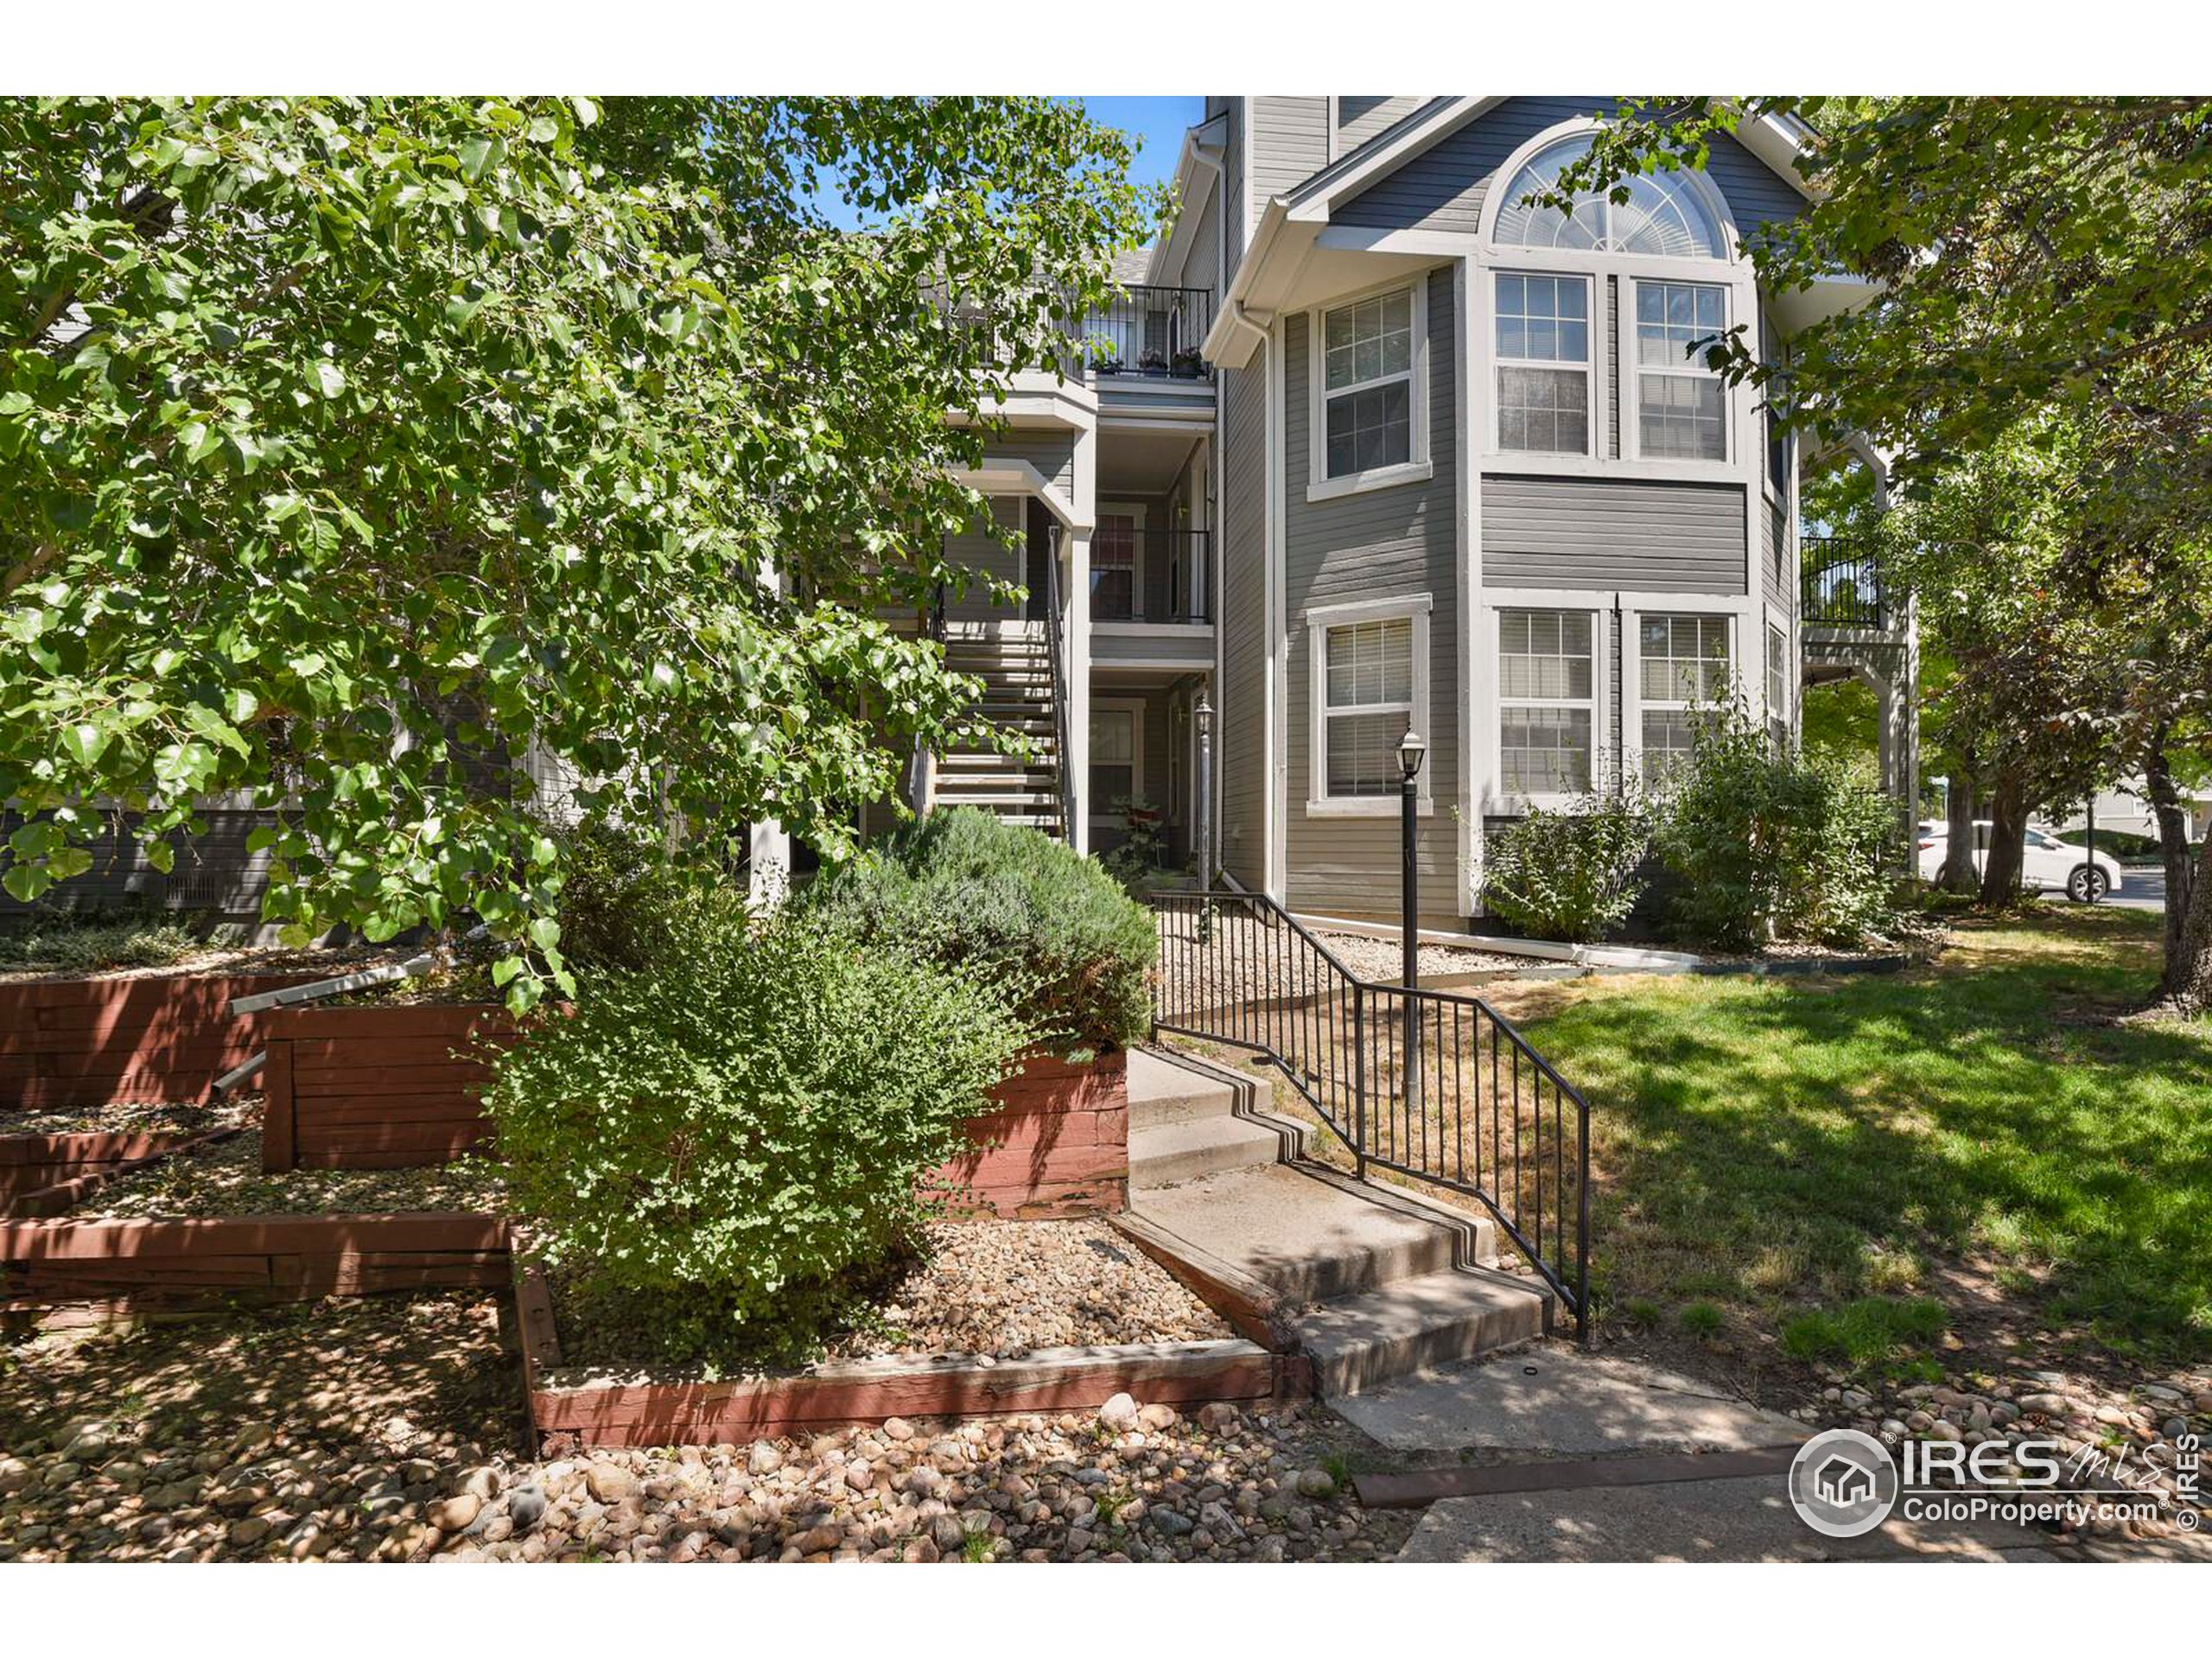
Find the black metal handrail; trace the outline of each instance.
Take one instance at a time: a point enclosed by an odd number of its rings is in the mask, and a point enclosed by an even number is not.
[[[1072,844],[1076,836],[1068,719],[1067,673],[1059,577],[1061,537],[1058,524],[1052,526],[1045,563],[1045,618],[1048,650],[1052,717],[1056,747],[1055,769],[1062,840]]]
[[[1202,345],[1212,321],[1213,293],[1211,289],[1132,284],[1084,319],[1082,335],[1086,359],[1094,375],[1211,381],[1214,370],[1201,356]]]
[[[1091,621],[1203,622],[1209,620],[1211,540],[1207,531],[1145,528],[1125,532],[1132,558],[1127,583],[1115,583],[1108,562],[1111,550],[1109,531],[1093,533]]]
[[[1322,1123],[1351,1151],[1358,1174],[1379,1167],[1477,1198],[1574,1317],[1579,1335],[1589,1335],[1590,1135],[1588,1103],[1501,1014],[1475,995],[1364,981],[1271,899],[1239,891],[1184,891],[1153,894],[1162,936],[1154,1028],[1256,1051],[1281,1071]]]
[[[1801,537],[1801,607],[1802,621],[1806,626],[1888,630],[1891,607],[1879,560],[1864,543],[1848,538],[1814,535]]]

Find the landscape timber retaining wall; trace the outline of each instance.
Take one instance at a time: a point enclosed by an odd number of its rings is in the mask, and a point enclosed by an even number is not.
[[[993,1110],[971,1120],[969,1128],[979,1150],[936,1172],[933,1179],[963,1189],[962,1207],[1007,1219],[1048,1219],[1122,1211],[1127,1208],[1128,1118],[1126,1052],[1113,1049],[1080,1064],[1039,1053],[1022,1057],[1020,1071],[992,1090]]]
[[[262,1074],[265,1099],[263,1145],[264,1169],[403,1167],[449,1162],[490,1137],[491,1127],[480,1107],[488,1068],[468,1052],[480,1040],[512,1041],[512,1017],[495,1004],[370,1004],[344,1007],[303,1006],[270,1010],[263,1019],[268,1059]]]
[[[232,1016],[231,1000],[307,982],[314,975],[179,975],[18,982],[0,984],[0,1113],[121,1103],[179,1103],[205,1099],[213,1078],[242,1062],[258,1047],[264,1015]]]
[[[116,1177],[158,1160],[187,1147],[236,1135],[236,1129],[207,1131],[181,1129],[153,1133],[0,1134],[0,1216],[39,1217],[59,1215]]]
[[[233,1300],[263,1302],[454,1287],[505,1289],[512,1282],[509,1224],[504,1217],[453,1211],[408,1213],[124,1220],[56,1218],[0,1223],[0,1310],[14,1312],[74,1306],[96,1317],[202,1306]]]

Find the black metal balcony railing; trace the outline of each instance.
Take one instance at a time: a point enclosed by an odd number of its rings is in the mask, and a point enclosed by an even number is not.
[[[1081,331],[1084,354],[1092,374],[1102,377],[1142,377],[1173,380],[1211,381],[1214,372],[1200,352],[1212,320],[1213,296],[1211,289],[1131,285],[1104,308],[1086,316]]]
[[[1211,584],[1210,537],[1205,531],[1135,529],[1113,524],[1109,513],[1106,523],[1094,532],[1090,556],[1092,622],[1206,622],[1210,616],[1207,597]]]
[[[1804,626],[1887,631],[1891,623],[1890,603],[1878,558],[1862,542],[1831,537],[1805,536],[1801,540],[1801,610]]]

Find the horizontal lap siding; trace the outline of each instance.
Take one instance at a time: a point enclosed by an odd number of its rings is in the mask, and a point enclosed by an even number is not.
[[[1039,473],[1065,507],[1073,505],[1075,435],[1066,432],[1008,431],[991,438],[987,453],[986,467],[995,458],[1027,461]]]
[[[1562,123],[1581,118],[1611,114],[1620,107],[1617,98],[1514,98],[1443,138],[1424,153],[1410,159],[1332,215],[1332,222],[1374,228],[1437,230],[1478,233],[1485,197],[1497,169],[1522,146]],[[1727,200],[1739,229],[1795,214],[1803,205],[1796,192],[1733,138],[1723,133],[1713,138],[1707,173]]]
[[[1285,194],[1329,162],[1329,98],[1322,97],[1255,97],[1250,99],[1252,126],[1251,143],[1253,196],[1257,213],[1271,197]]]
[[[196,837],[175,834],[167,838],[175,851],[172,870],[163,872],[155,868],[137,833],[142,815],[126,814],[106,828],[89,847],[93,866],[85,874],[58,883],[39,905],[96,911],[148,905],[181,915],[205,915],[257,923],[267,882],[269,852],[247,850],[246,842],[254,830],[279,823],[275,812],[210,809],[200,814],[206,830]],[[9,866],[6,838],[25,821],[21,814],[0,811],[0,872]],[[0,917],[27,915],[32,907],[0,892]]]
[[[1428,99],[1417,96],[1339,96],[1336,99],[1338,127],[1337,155],[1342,156],[1370,140],[1400,119],[1422,106]]]
[[[1429,274],[1427,294],[1430,444],[1437,475],[1429,480],[1308,503],[1308,323],[1303,315],[1287,322],[1286,612],[1288,621],[1287,842],[1289,903],[1299,910],[1394,915],[1401,906],[1400,823],[1395,810],[1383,817],[1310,817],[1312,664],[1306,613],[1314,607],[1426,593],[1430,595],[1427,730],[1433,810],[1421,820],[1416,838],[1425,914],[1449,918],[1457,912],[1457,826],[1449,809],[1459,795],[1459,651],[1456,573],[1454,367],[1458,359],[1452,280],[1446,270]]]
[[[1762,501],[1762,558],[1766,594],[1770,601],[1783,611],[1792,610],[1788,583],[1786,508],[1773,501]]]
[[[1481,486],[1484,582],[1492,587],[1589,588],[1738,594],[1745,593],[1745,493],[1740,486],[1523,476],[1489,476]]]
[[[1224,450],[1221,649],[1224,682],[1218,692],[1219,856],[1222,868],[1255,891],[1265,885],[1265,799],[1268,785],[1266,690],[1270,632],[1265,588],[1266,539],[1265,526],[1267,347],[1262,347],[1248,371],[1223,371],[1219,391]]]
[[[1007,620],[1016,613],[1012,607],[994,605],[985,576],[1008,582],[1019,581],[1022,575],[1020,554],[993,537],[988,526],[979,524],[973,530],[946,538],[947,560],[977,575],[963,594],[946,598],[946,616],[955,621]],[[1023,503],[1016,498],[1000,497],[991,502],[994,519],[1006,531],[1019,532],[1023,522]]]

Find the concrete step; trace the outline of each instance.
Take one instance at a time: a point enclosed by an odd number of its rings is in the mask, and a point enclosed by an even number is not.
[[[1128,1146],[1131,1190],[1162,1187],[1227,1172],[1278,1163],[1297,1152],[1296,1131],[1279,1131],[1248,1119],[1224,1114],[1187,1117],[1130,1129]]]
[[[1235,1171],[1147,1191],[1135,1208],[1149,1222],[1268,1288],[1288,1302],[1314,1302],[1361,1293],[1491,1257],[1494,1230],[1486,1220],[1446,1221],[1439,1211],[1395,1200],[1395,1195],[1346,1180],[1342,1185],[1308,1168],[1276,1165]]]
[[[1166,1125],[1194,1118],[1211,1118],[1229,1116],[1235,1109],[1237,1090],[1234,1085],[1177,1063],[1150,1050],[1140,1048],[1130,1052],[1127,1076],[1130,1128],[1133,1135],[1141,1128]]]
[[[1317,1379],[1325,1396],[1354,1396],[1374,1384],[1536,1338],[1543,1333],[1548,1298],[1539,1281],[1526,1281],[1481,1268],[1447,1269],[1321,1302],[1293,1318],[1292,1327],[1315,1364]]]
[[[1003,814],[1010,810],[1035,813],[1057,806],[1057,797],[1044,791],[971,791],[948,789],[940,785],[932,797],[935,805],[944,808],[971,806]]]

